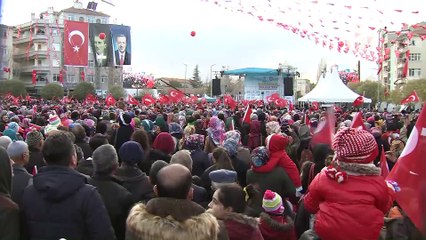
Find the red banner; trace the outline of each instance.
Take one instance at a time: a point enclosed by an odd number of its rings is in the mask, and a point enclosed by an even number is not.
[[[89,33],[88,29],[89,26],[87,22],[83,22],[69,21],[65,20],[64,27],[64,39],[63,43],[64,47],[64,65],[84,66],[88,66],[88,51]]]

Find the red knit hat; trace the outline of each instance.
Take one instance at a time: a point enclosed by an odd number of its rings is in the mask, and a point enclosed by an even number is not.
[[[378,156],[378,148],[377,144],[373,135],[367,131],[359,129],[351,128],[343,128],[336,133],[334,140],[332,145],[335,152],[336,158],[340,161],[348,163],[359,163],[363,164],[370,163]]]

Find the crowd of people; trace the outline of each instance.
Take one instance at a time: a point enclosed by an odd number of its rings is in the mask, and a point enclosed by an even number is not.
[[[332,144],[311,142],[320,123],[326,119],[326,109],[311,109],[307,106],[299,109],[278,108],[273,105],[256,102],[249,118],[243,118],[247,108],[240,102],[232,111],[227,105],[210,103],[139,106],[128,105],[123,99],[108,108],[103,102],[85,105],[75,100],[65,104],[53,101],[34,100],[17,104],[1,98],[0,129],[0,239],[179,239],[281,239],[285,240],[308,239],[340,240],[345,239],[421,239],[421,234],[394,200],[395,188],[384,180],[379,167],[382,152],[386,153],[386,160],[391,170],[401,153],[416,121],[417,113],[394,113],[363,109],[364,129],[350,127],[355,109],[340,108],[334,113],[336,118],[334,139]]]

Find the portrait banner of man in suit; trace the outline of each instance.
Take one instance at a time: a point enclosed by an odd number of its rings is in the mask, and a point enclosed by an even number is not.
[[[130,30],[130,26],[112,25],[111,28],[111,33],[112,45],[114,52],[114,60],[115,66],[130,65],[131,65],[131,47]]]
[[[89,32],[92,50],[93,55],[96,67],[105,67],[109,66],[112,60],[112,56],[111,35],[110,33],[111,25],[107,24],[91,23],[89,26]]]

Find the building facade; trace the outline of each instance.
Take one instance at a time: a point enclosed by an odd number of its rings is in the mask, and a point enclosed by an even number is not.
[[[295,79],[295,85],[296,83],[295,90],[299,98],[300,97],[306,95],[311,90],[310,88],[311,84],[310,80],[306,79]]]
[[[391,31],[382,32],[383,39],[382,52],[384,59],[382,65],[382,70],[380,73],[380,79],[385,88],[385,92],[389,92],[399,88],[411,80],[426,79],[426,43],[423,39],[426,34],[426,30],[424,29],[425,23],[420,23],[399,32]],[[406,73],[404,70],[406,67]]]
[[[31,21],[14,27],[13,42],[13,77],[24,82],[28,90],[32,94],[38,94],[41,88],[47,84],[53,82],[59,82],[61,77],[66,94],[73,90],[79,82],[84,81],[93,83],[98,93],[105,93],[109,85],[114,84],[121,84],[122,68],[110,67],[96,67],[92,46],[89,43],[88,63],[87,67],[64,66],[63,61],[63,46],[64,20],[85,22],[92,23],[109,24],[110,16],[103,13],[83,8],[82,2],[75,1],[72,7],[56,12],[53,8],[49,8],[38,16],[31,14]],[[34,85],[32,79],[34,72],[36,75],[36,81]]]
[[[13,49],[13,28],[2,24],[0,24],[0,76],[0,80],[8,80],[12,79],[13,75],[13,71],[12,67],[13,63],[12,55]]]

